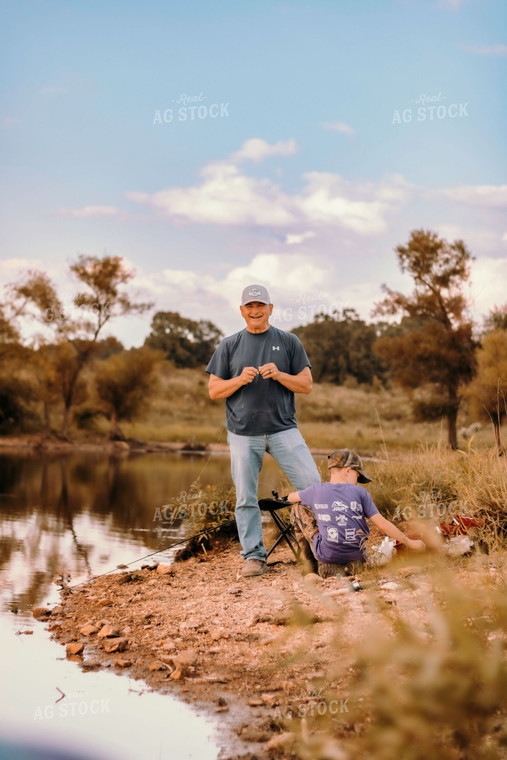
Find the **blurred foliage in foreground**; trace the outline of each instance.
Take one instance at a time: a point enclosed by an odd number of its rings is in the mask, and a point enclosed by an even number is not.
[[[507,755],[507,664],[505,658],[507,627],[507,590],[505,577],[498,583],[487,582],[488,568],[484,567],[485,582],[476,587],[460,586],[456,581],[456,572],[443,568],[433,571],[427,601],[427,618],[423,627],[411,614],[401,614],[395,605],[378,606],[375,623],[355,650],[352,668],[343,653],[342,625],[337,621],[332,657],[318,686],[320,705],[333,705],[333,697],[347,697],[346,711],[324,710],[307,711],[302,720],[290,715],[280,726],[296,735],[297,741],[292,744],[292,755],[306,760],[388,760],[399,758],[406,760],[499,760]],[[312,649],[311,632],[307,639],[308,652]],[[342,685],[348,670],[348,686]],[[342,610],[342,624],[347,613]]]

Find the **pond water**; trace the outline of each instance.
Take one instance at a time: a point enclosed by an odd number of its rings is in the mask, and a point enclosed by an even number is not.
[[[123,457],[100,454],[0,454],[0,459],[0,669],[2,676],[0,727],[0,741],[24,742],[50,748],[50,756],[56,757],[56,748],[81,753],[79,757],[109,760],[136,758],[215,760],[219,751],[214,720],[199,714],[172,696],[151,693],[144,683],[104,672],[83,672],[77,664],[66,660],[63,646],[51,640],[44,624],[33,619],[32,607],[58,604],[59,594],[53,579],[63,573],[71,575],[70,586],[134,561],[191,534],[189,520],[181,520],[160,535],[160,509],[193,483],[231,485],[228,455],[195,456],[146,454]],[[259,495],[269,495],[272,488],[279,488],[281,473],[268,457],[259,483]],[[171,550],[156,555],[159,562],[171,562]]]

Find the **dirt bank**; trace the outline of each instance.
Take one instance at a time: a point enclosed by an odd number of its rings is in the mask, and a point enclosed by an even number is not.
[[[66,452],[100,452],[120,454],[127,454],[131,452],[144,452],[148,453],[157,452],[189,452],[197,454],[204,454],[212,452],[221,452],[230,450],[227,445],[214,443],[206,444],[197,444],[193,442],[173,442],[145,441],[130,439],[123,441],[112,441],[106,438],[86,438],[74,440],[56,436],[38,435],[5,436],[0,438],[0,451],[18,450]]]
[[[242,563],[236,543],[170,566],[151,566],[100,577],[84,585],[62,591],[61,605],[39,619],[47,621],[52,635],[67,648],[67,656],[77,659],[83,669],[106,668],[146,682],[138,686],[171,693],[217,714],[217,721],[225,727],[222,743],[225,757],[267,757],[281,753],[290,757],[290,740],[284,730],[282,717],[310,709],[319,692],[329,658],[329,646],[338,630],[343,644],[341,657],[352,665],[357,645],[378,621],[371,598],[396,605],[401,614],[424,623],[431,586],[423,568],[409,563],[377,571],[377,577],[370,579],[371,588],[355,593],[346,578],[303,577],[288,549],[279,547],[271,557],[269,572],[258,578],[238,579],[236,575]],[[347,667],[343,679],[327,684],[347,728]]]
[[[25,451],[42,452],[46,451],[57,452],[104,452],[109,454],[126,455],[130,452],[135,453],[143,452],[148,453],[189,453],[197,455],[207,455],[211,453],[228,453],[230,447],[226,444],[213,442],[204,444],[186,441],[143,441],[132,439],[124,441],[112,441],[106,438],[87,438],[71,440],[56,436],[50,436],[38,434],[0,437],[0,451]],[[317,455],[323,455],[329,453],[328,449],[312,448],[311,453]]]

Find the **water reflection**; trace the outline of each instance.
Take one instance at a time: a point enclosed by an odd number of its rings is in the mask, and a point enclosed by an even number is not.
[[[155,757],[195,757],[214,760],[219,752],[209,738],[212,731],[194,716],[188,707],[166,697],[144,694],[143,703],[143,732],[138,731],[139,709],[126,681],[106,673],[82,674],[74,663],[66,662],[59,647],[49,640],[43,625],[32,620],[31,607],[59,603],[58,587],[52,582],[55,575],[70,573],[73,584],[115,568],[119,563],[129,563],[171,542],[170,532],[161,539],[154,519],[157,511],[200,477],[201,484],[231,485],[228,456],[192,457],[153,454],[126,458],[91,454],[53,455],[0,455],[0,460],[0,602],[0,667],[4,675],[0,727],[0,737],[8,724],[17,737],[45,736],[59,743],[67,737],[84,748],[93,739],[103,745],[113,737],[122,737],[121,756],[134,758]],[[69,720],[36,722],[34,718],[42,706],[53,705],[57,686],[68,693],[85,691],[87,700],[110,698],[114,709],[102,725],[100,715],[79,727]],[[268,494],[280,484],[280,471],[268,458],[260,479],[260,492]],[[192,531],[187,520],[173,527],[175,541]],[[33,631],[31,636],[16,635],[22,630]]]
[[[74,454],[65,456],[0,456],[0,569],[2,576],[2,609],[26,611],[42,602],[49,592],[54,576],[70,574],[73,580],[101,572],[108,566],[134,559],[137,551],[140,556],[148,549],[156,550],[161,544],[160,537],[153,528],[156,510],[164,506],[171,497],[188,488],[197,477],[205,478],[207,483],[230,483],[228,458],[224,457],[211,458],[149,455],[125,459],[114,456]],[[174,537],[184,536],[186,527],[179,523],[174,526]]]
[[[187,535],[190,526],[181,519],[161,535],[156,516],[169,499],[186,490],[198,478],[202,484],[231,485],[228,456],[139,455],[125,458],[109,455],[76,453],[68,455],[0,455],[0,571],[2,578],[2,611],[15,610],[25,612],[42,603],[51,591],[54,576],[70,574],[74,583],[131,561]],[[279,484],[279,472],[275,464],[268,460],[262,474],[260,486],[267,493]]]

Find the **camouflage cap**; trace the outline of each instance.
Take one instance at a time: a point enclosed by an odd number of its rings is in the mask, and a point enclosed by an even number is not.
[[[364,473],[362,460],[357,453],[349,449],[344,449],[340,450],[337,450],[328,455],[328,469],[334,467],[342,469],[348,467],[357,470],[359,474],[358,479],[358,483],[367,483],[372,482],[372,479]]]

